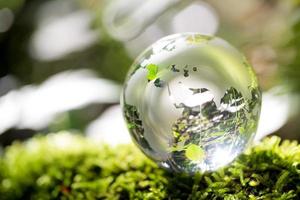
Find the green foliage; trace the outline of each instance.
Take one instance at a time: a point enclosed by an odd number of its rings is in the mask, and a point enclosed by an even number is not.
[[[193,161],[202,161],[204,159],[204,155],[205,153],[203,149],[197,145],[193,144],[192,144],[188,146],[185,152],[185,156],[189,159]]]
[[[156,78],[157,76],[158,70],[158,66],[154,64],[150,64],[146,67],[148,71],[147,77],[149,81],[150,79],[150,81]]]
[[[280,139],[276,137],[267,138],[262,142],[248,151],[229,166],[214,173],[197,174],[192,176],[180,174],[175,175],[158,168],[154,163],[146,158],[133,145],[122,145],[114,148],[99,144],[77,135],[72,135],[68,133],[58,133],[34,138],[24,143],[16,143],[6,149],[0,161],[0,199],[125,199],[229,199],[298,199],[300,195],[300,146],[294,141],[284,141],[280,143]]]

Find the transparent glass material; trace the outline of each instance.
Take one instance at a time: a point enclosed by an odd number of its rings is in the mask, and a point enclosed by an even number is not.
[[[133,140],[146,155],[163,167],[173,171],[190,173],[212,171],[229,163],[237,156],[244,151],[251,142],[256,132],[261,106],[261,95],[255,74],[243,55],[225,41],[219,38],[192,33],[184,33],[169,36],[159,40],[141,54],[133,64],[128,74],[121,99],[124,117]]]

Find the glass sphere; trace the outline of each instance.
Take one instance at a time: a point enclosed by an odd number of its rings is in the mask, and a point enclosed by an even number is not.
[[[121,99],[124,115],[129,131],[135,143],[146,155],[163,167],[176,172],[194,173],[215,170],[229,163],[237,156],[244,151],[251,142],[255,134],[259,118],[261,103],[261,95],[256,77],[251,66],[247,62],[244,56],[224,40],[211,36],[202,35],[195,33],[185,33],[168,36],[156,42],[142,53],[133,64],[128,74]]]

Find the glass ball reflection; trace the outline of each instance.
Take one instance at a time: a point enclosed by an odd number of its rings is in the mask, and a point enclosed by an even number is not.
[[[193,33],[184,33],[165,37],[152,45],[139,56],[132,66],[125,83],[121,100],[123,108],[123,113],[130,133],[137,146],[149,157],[163,167],[176,172],[194,173],[215,170],[229,163],[247,148],[254,136],[257,128],[261,104],[261,95],[255,74],[243,55],[225,41],[219,38]]]

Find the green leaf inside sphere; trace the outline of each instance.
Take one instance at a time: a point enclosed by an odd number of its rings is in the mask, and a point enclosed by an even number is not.
[[[187,158],[193,161],[199,161],[203,160],[205,155],[204,150],[200,147],[194,144],[192,144],[188,146],[186,150],[185,154]]]
[[[147,75],[147,79],[151,81],[152,80],[156,79],[158,71],[158,66],[154,64],[150,64],[148,65],[147,66],[148,73]]]

